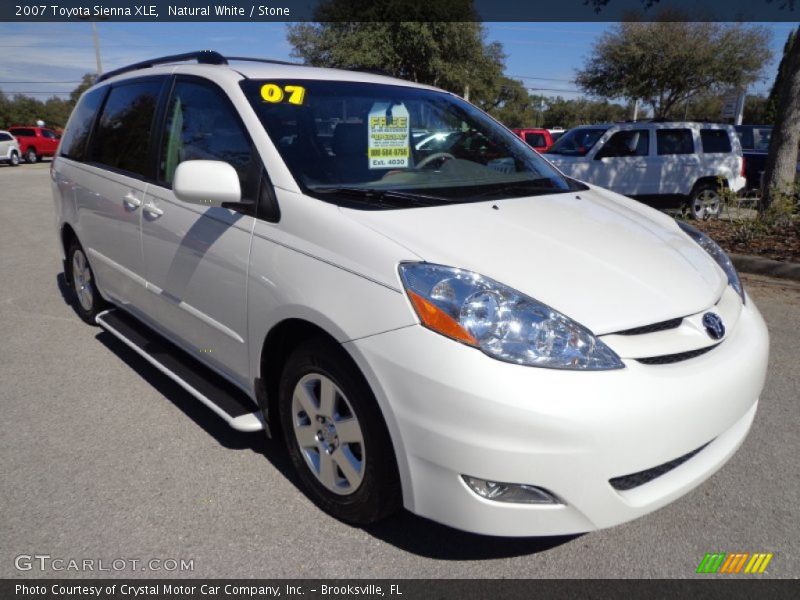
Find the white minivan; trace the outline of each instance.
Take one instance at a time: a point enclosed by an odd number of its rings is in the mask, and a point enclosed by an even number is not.
[[[566,177],[505,128],[466,101],[440,90],[383,76],[250,59],[229,59],[208,51],[149,60],[108,74],[80,97],[50,171],[65,272],[80,317],[104,327],[236,429],[282,436],[305,493],[324,510],[349,524],[369,524],[401,508],[466,531],[505,536],[566,534],[613,526],[653,511],[693,489],[723,465],[739,447],[752,424],[767,370],[767,327],[725,253],[704,234],[623,196]],[[442,143],[411,143],[438,134]]]

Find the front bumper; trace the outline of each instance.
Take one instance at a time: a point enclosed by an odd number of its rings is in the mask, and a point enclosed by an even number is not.
[[[734,329],[717,348],[701,356],[675,364],[647,365],[625,358],[626,369],[602,372],[574,372],[532,368],[503,363],[416,325],[346,343],[369,381],[385,415],[398,458],[406,507],[414,513],[463,530],[492,535],[513,536],[556,535],[582,532],[616,525],[660,508],[694,488],[720,468],[742,443],[754,418],[767,367],[768,334],[757,308],[748,300]],[[565,502],[561,505],[524,505],[484,500],[467,488],[460,475],[508,483],[526,483],[547,489]],[[641,486],[617,491],[608,480],[651,469],[708,444],[687,461]]]

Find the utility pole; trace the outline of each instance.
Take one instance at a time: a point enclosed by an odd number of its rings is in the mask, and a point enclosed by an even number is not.
[[[99,39],[98,35],[95,21],[91,21],[92,32],[93,36],[93,40],[96,58],[96,66],[98,78],[103,72],[100,54]]]
[[[639,101],[637,97],[634,102],[633,110],[632,121],[636,122],[638,119]]]
[[[740,93],[737,100],[736,110],[736,114],[734,122],[735,125],[741,125],[743,121],[743,114],[745,105],[746,97],[746,90],[742,89]]]

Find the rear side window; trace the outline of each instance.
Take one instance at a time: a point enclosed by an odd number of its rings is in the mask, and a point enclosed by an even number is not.
[[[14,128],[9,130],[13,135],[17,136],[28,137],[35,137],[36,134],[34,129],[28,128]]]
[[[42,129],[41,132],[42,136],[49,139],[57,139],[57,135],[53,131],[46,129]]]
[[[171,185],[177,165],[186,160],[219,160],[231,164],[239,175],[243,199],[256,200],[261,171],[260,162],[232,106],[220,92],[210,85],[189,81],[178,81],[168,104],[164,134],[161,145],[158,180]]]
[[[79,161],[85,160],[87,143],[96,114],[100,107],[107,91],[106,87],[93,90],[83,95],[70,118],[62,139],[60,154],[65,157]]]
[[[112,87],[93,135],[91,161],[142,176],[148,175],[149,141],[162,80],[147,80]]]
[[[668,155],[691,154],[694,152],[694,145],[692,133],[691,129],[659,129],[656,131],[657,149],[657,155]]]
[[[13,140],[12,136],[6,133],[0,133],[0,142],[4,142]]]
[[[766,152],[769,150],[772,128],[755,128],[752,130],[753,140],[753,147],[755,151]]]
[[[627,131],[620,131],[612,135],[597,154],[596,158],[617,157],[634,157],[647,156],[649,153],[649,131],[645,130],[629,130]]]
[[[532,147],[541,147],[547,145],[544,135],[540,133],[525,133],[525,139],[526,143]]]
[[[730,153],[732,150],[731,142],[727,130],[715,129],[701,129],[700,134],[703,153]]]

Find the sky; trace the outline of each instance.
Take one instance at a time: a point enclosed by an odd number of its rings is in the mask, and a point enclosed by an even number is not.
[[[228,55],[242,55],[291,60],[291,47],[286,38],[286,25],[281,23],[141,23],[99,22],[97,26],[103,67],[106,71],[148,58],[200,49],[213,49]],[[55,93],[64,94],[72,90],[84,74],[97,70],[90,23],[7,23],[0,23],[0,90],[7,93],[24,92],[44,100]],[[580,95],[572,82],[575,72],[590,53],[594,41],[613,23],[545,23],[515,22],[511,23],[486,23],[487,40],[501,42],[507,55],[506,74],[521,80],[533,93],[572,98]],[[772,48],[775,58],[766,71],[766,79],[750,88],[751,93],[768,93],[788,34],[796,25],[788,23],[766,23],[766,27],[773,31]]]

